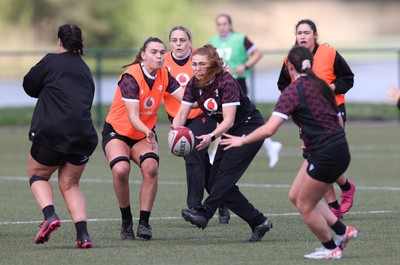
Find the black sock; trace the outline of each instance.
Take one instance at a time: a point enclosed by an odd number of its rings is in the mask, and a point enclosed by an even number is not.
[[[333,249],[337,248],[337,246],[334,241],[332,237],[331,240],[330,240],[326,242],[321,242],[323,246],[327,249]]]
[[[149,224],[149,220],[151,212],[145,211],[140,211],[140,214],[139,223]]]
[[[55,215],[55,210],[54,205],[49,205],[45,207],[45,209],[44,207],[42,211],[44,215],[44,219],[46,220],[50,217],[54,215]]]
[[[77,234],[77,238],[81,238],[82,235],[88,235],[87,226],[87,222],[85,221],[80,221],[76,223],[75,222],[75,227]]]
[[[124,208],[120,208],[122,219],[123,222],[127,222],[132,223],[132,219],[133,217],[131,211],[130,204],[128,207]]]
[[[341,190],[344,191],[349,191],[351,188],[351,186],[347,179],[346,178],[346,182],[342,185],[340,187]]]
[[[329,207],[333,208],[338,210],[340,206],[339,205],[338,201],[336,199],[336,201],[329,203],[328,202]]]
[[[344,235],[346,232],[346,226],[338,219],[336,223],[331,226],[332,230],[334,231],[336,235]]]

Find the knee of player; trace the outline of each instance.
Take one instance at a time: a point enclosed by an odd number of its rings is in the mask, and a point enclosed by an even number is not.
[[[141,170],[144,175],[155,176],[158,174],[159,161],[159,157],[156,153],[150,152],[140,156],[140,166]]]
[[[110,167],[112,171],[114,177],[118,179],[123,179],[128,178],[130,170],[130,162],[129,158],[124,156],[121,156],[114,159],[110,162]]]
[[[64,177],[64,178],[59,176],[58,181],[58,183],[60,190],[62,193],[71,189],[71,188],[78,187],[79,187],[79,179],[73,179]]]
[[[289,201],[294,205],[296,206],[297,201],[297,197],[293,192],[289,192],[288,198],[289,196]]]
[[[306,203],[300,200],[297,200],[296,203],[296,207],[301,215],[306,215],[310,213],[313,209],[313,207],[308,203]]]
[[[48,182],[50,178],[51,177],[44,177],[35,175],[31,175],[29,178],[29,183],[32,188],[32,184],[36,182],[41,183],[46,182],[44,183],[48,183]]]

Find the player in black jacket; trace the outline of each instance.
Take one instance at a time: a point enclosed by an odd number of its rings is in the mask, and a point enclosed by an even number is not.
[[[52,186],[49,181],[52,174],[58,170],[58,184],[77,231],[76,248],[88,248],[92,246],[86,226],[86,205],[84,196],[79,187],[79,181],[90,156],[96,148],[98,141],[97,134],[92,122],[91,111],[95,88],[91,73],[88,67],[81,57],[83,53],[83,46],[81,30],[77,25],[67,24],[59,27],[58,34],[58,47],[59,53],[49,53],[36,64],[25,76],[23,82],[23,88],[28,95],[38,99],[33,114],[29,136],[32,145],[28,161],[28,173],[31,190],[44,215],[44,221],[35,239],[35,244],[42,244],[48,240],[51,233],[62,224],[55,211]]]

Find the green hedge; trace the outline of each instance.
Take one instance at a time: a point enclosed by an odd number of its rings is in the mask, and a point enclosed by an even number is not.
[[[347,117],[348,121],[357,120],[369,120],[380,121],[399,120],[400,116],[398,109],[395,106],[387,104],[363,104],[347,103]],[[29,125],[33,111],[33,107],[22,107],[18,108],[0,108],[0,126],[25,126]],[[104,105],[100,108],[95,105],[92,110],[94,122],[101,127],[105,116],[108,113],[109,105]],[[269,103],[258,103],[257,106],[264,116],[266,120],[272,112],[275,104]],[[169,123],[163,107],[162,105],[159,112],[159,123]]]

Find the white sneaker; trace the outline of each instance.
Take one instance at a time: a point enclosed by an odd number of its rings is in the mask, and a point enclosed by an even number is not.
[[[275,167],[279,160],[279,154],[281,150],[282,146],[283,145],[279,142],[272,142],[267,150],[268,155],[270,159],[269,166],[271,168]]]
[[[304,258],[309,259],[340,259],[342,256],[342,250],[338,247],[334,249],[327,249],[324,247],[319,247],[321,248],[317,248],[315,252],[308,254],[304,255]]]
[[[357,237],[358,231],[353,227],[351,226],[347,226],[346,229],[346,233],[343,235],[336,235],[335,242],[335,244],[343,250],[346,246],[348,242],[352,239],[358,238]]]

